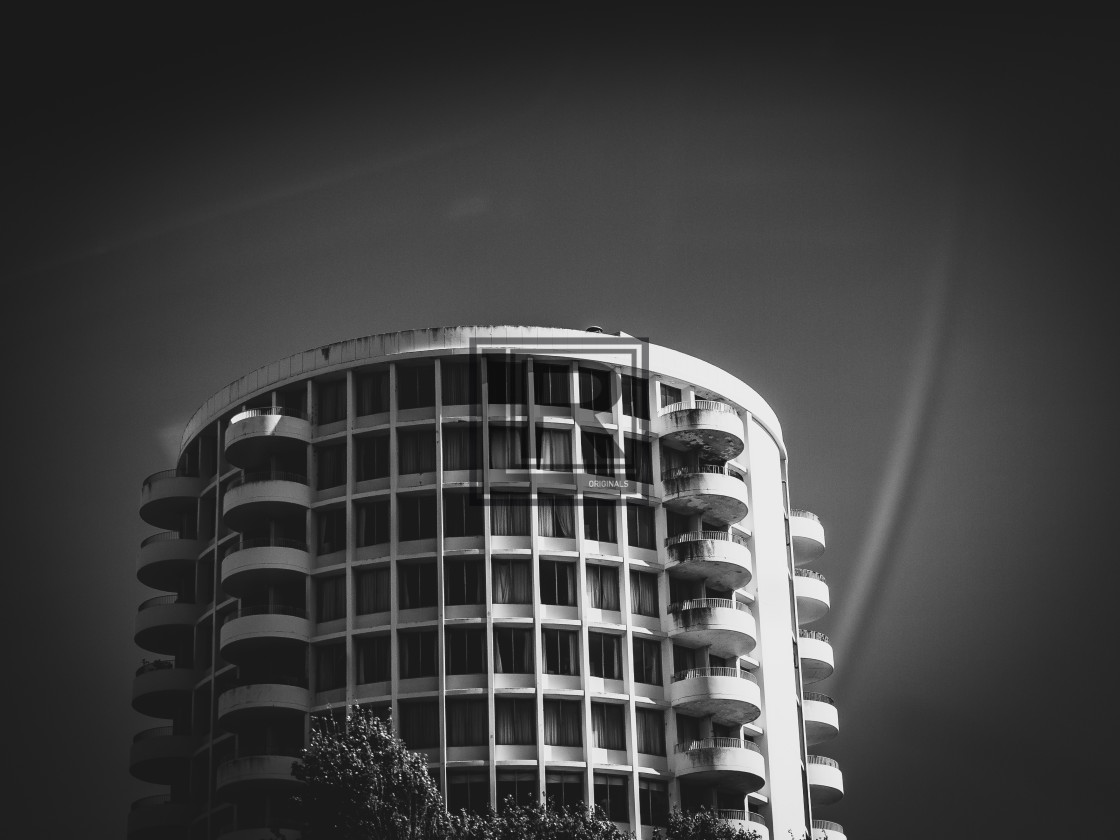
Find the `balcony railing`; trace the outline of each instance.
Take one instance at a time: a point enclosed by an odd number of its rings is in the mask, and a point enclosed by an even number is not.
[[[683,543],[706,540],[730,541],[740,545],[746,546],[748,541],[746,537],[737,533],[729,533],[724,531],[703,530],[682,533],[665,539],[665,546],[669,547]]]
[[[307,608],[300,606],[272,605],[250,605],[236,609],[224,615],[221,620],[220,625],[239,618],[262,615],[284,615],[304,619],[308,618]]]
[[[829,636],[819,631],[799,629],[798,634],[800,638],[805,638],[819,641],[830,644]]]
[[[231,554],[242,550],[254,548],[269,547],[287,548],[305,552],[310,550],[308,545],[305,541],[283,538],[256,538],[230,542],[222,547],[220,559],[224,559]]]
[[[804,518],[819,522],[819,517],[814,513],[807,510],[799,509],[790,509],[790,517],[797,517]]]
[[[156,596],[146,600],[139,605],[138,609],[141,611],[154,607],[182,603],[189,603],[180,601],[178,595],[171,594],[169,595]]]
[[[692,406],[684,402],[680,402],[669,404],[659,409],[658,415],[663,416],[678,411],[693,409],[721,412],[733,414],[737,414],[736,409],[729,405],[721,402],[709,400],[696,400]]]
[[[843,826],[838,823],[827,820],[815,819],[811,822],[814,829],[827,830],[837,832],[843,834],[844,832]]]
[[[130,807],[130,811],[135,811],[148,808],[154,808],[159,806],[173,804],[170,795],[166,794],[158,794],[141,798],[133,801]]]
[[[801,577],[808,578],[820,581],[823,583],[827,583],[826,578],[821,574],[815,571],[807,569],[797,568],[794,571],[795,577]]]
[[[133,737],[133,744],[148,739],[171,736],[175,734],[173,726],[160,726],[141,731]]]
[[[667,609],[668,615],[691,610],[720,608],[735,609],[750,613],[749,605],[730,599],[720,598],[696,598],[670,604]]]
[[[230,421],[230,425],[252,417],[265,416],[285,416],[303,420],[310,420],[308,413],[299,409],[277,406],[273,407],[251,409],[240,412],[232,417]]]
[[[306,485],[310,482],[307,477],[296,473],[277,471],[246,472],[233,478],[226,486],[227,490],[248,484],[269,481],[286,481]]]
[[[172,531],[166,531],[150,535],[142,540],[140,544],[141,548],[153,543],[180,539],[179,533]]]
[[[143,489],[149,489],[152,483],[165,478],[179,477],[194,478],[198,478],[197,474],[185,470],[175,469],[169,469],[156,472],[148,476],[144,481],[142,485]]]
[[[753,673],[742,671],[733,667],[706,667],[688,669],[676,672],[671,677],[671,682],[677,682],[692,678],[721,677],[736,677],[757,683],[757,678]]]
[[[675,745],[674,750],[677,753],[689,752],[706,749],[727,748],[741,748],[761,753],[759,746],[753,742],[731,737],[711,737],[702,739],[696,739],[686,743]]]
[[[816,755],[807,755],[807,763],[812,764],[827,766],[839,769],[839,764],[833,759],[828,757]]]
[[[173,660],[162,659],[158,660],[150,661],[145,660],[141,666],[135,672],[136,676],[155,671],[172,669],[176,666]]]
[[[824,703],[835,706],[836,704],[833,698],[825,694],[814,692],[803,692],[803,699],[807,701],[815,701]]]

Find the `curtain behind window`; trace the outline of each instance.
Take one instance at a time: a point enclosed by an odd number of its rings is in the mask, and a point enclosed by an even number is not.
[[[433,700],[409,701],[400,703],[400,736],[409,748],[414,749],[439,746],[438,702]]]
[[[595,747],[605,749],[625,749],[625,731],[622,706],[599,703],[592,703],[591,707],[593,738]]]
[[[655,710],[639,709],[636,712],[637,742],[637,752],[652,755],[666,755],[663,713]]]
[[[530,631],[513,628],[494,628],[494,641],[495,673],[533,673],[533,654]]]
[[[530,535],[528,493],[491,493],[491,504],[492,534],[498,536],[512,536],[517,535],[526,536]]]
[[[650,443],[635,438],[627,437],[624,442],[625,447],[626,469],[627,477],[632,480],[645,483],[652,483],[652,456]]]
[[[587,568],[587,592],[590,606],[597,609],[616,610],[620,609],[618,571],[614,567],[589,564]]]
[[[495,702],[495,743],[501,745],[531,745],[536,743],[536,728],[535,701],[529,700],[499,698]]]
[[[654,510],[648,506],[636,503],[627,503],[628,544],[632,546],[652,549],[656,547]]]
[[[559,746],[582,746],[582,719],[581,704],[577,701],[544,700],[544,744]]]
[[[490,445],[490,467],[497,469],[519,469],[527,467],[527,446],[526,429],[521,426],[491,426],[489,435]]]
[[[494,559],[492,568],[494,603],[503,604],[526,604],[531,603],[531,582],[530,567],[528,561]]]
[[[487,744],[489,734],[487,716],[487,704],[485,700],[448,700],[446,706],[448,746],[483,746]]]
[[[631,611],[636,614],[650,616],[658,616],[658,608],[657,576],[655,574],[631,571],[630,575],[631,597]]]
[[[359,375],[356,381],[357,387],[357,414],[361,416],[389,411],[390,405],[390,386],[389,373],[387,369]]]
[[[435,439],[432,431],[400,431],[398,435],[399,473],[404,474],[434,472],[436,468],[435,445]]]
[[[478,402],[477,396],[476,379],[473,369],[473,362],[470,358],[461,360],[443,360],[440,365],[442,401],[444,405],[465,405]]]
[[[333,577],[320,579],[317,584],[317,621],[328,621],[344,617],[346,613],[346,591],[345,578],[341,575]]]
[[[476,430],[467,425],[457,427],[445,427],[442,435],[444,463],[444,470],[455,470],[478,469],[480,465],[479,453],[480,449]]]
[[[538,526],[541,537],[555,537],[574,538],[575,531],[574,520],[574,505],[572,496],[540,493],[538,497]]]

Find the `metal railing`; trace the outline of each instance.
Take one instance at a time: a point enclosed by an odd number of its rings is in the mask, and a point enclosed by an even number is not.
[[[145,478],[142,484],[142,489],[146,490],[150,488],[153,482],[166,478],[176,477],[195,478],[199,477],[197,474],[176,468],[176,469],[163,470],[154,473]]]
[[[691,610],[720,608],[735,609],[750,613],[749,605],[730,599],[722,598],[696,598],[670,604],[667,609],[668,615]]]
[[[155,671],[164,670],[169,670],[174,668],[175,664],[173,660],[165,659],[150,661],[144,661],[135,672],[136,676]]]
[[[671,682],[676,682],[692,678],[719,677],[736,677],[757,683],[757,677],[752,673],[740,670],[734,667],[707,667],[703,668],[693,668],[675,672],[671,677]]]
[[[745,478],[742,473],[725,465],[709,464],[700,464],[695,466],[689,465],[674,467],[662,471],[661,478],[662,482],[680,479],[689,475],[704,474],[715,474],[726,475],[744,482]]]
[[[133,743],[154,738],[162,737],[166,737],[174,735],[174,726],[166,726],[154,727],[140,732],[135,735],[133,739]]]
[[[808,519],[819,522],[819,517],[815,514],[807,510],[799,509],[791,509],[789,514],[791,518],[796,517]]]
[[[803,638],[817,640],[825,643],[830,644],[829,636],[819,631],[799,629],[798,632],[798,637]]]
[[[271,407],[250,409],[240,412],[232,417],[230,421],[231,426],[236,423],[252,417],[265,416],[285,416],[303,420],[310,420],[308,413],[299,409],[277,406]]]
[[[230,555],[239,551],[254,548],[270,547],[287,548],[305,552],[310,551],[307,542],[285,538],[256,538],[230,542],[221,548],[220,559],[224,560]]]
[[[801,577],[808,578],[820,581],[823,583],[827,583],[826,578],[821,574],[815,571],[807,569],[797,568],[794,571],[795,577]]]
[[[760,814],[747,811],[747,821],[756,823],[766,825],[765,818]]]
[[[246,484],[268,481],[286,481],[305,485],[309,483],[308,478],[300,474],[280,471],[262,471],[260,472],[247,472],[233,478],[226,486],[227,491]]]
[[[152,597],[146,600],[139,605],[138,610],[142,611],[153,607],[181,603],[187,603],[178,601],[179,596],[172,594]]]
[[[815,692],[803,692],[803,699],[807,701],[815,701],[825,703],[834,706],[836,705],[834,699],[827,695]]]
[[[832,767],[838,769],[839,769],[839,764],[833,759],[828,757],[816,755],[807,755],[807,761],[809,764],[813,764]]]
[[[141,548],[153,543],[180,539],[179,534],[173,531],[166,531],[150,535],[143,539],[140,544]]]
[[[729,541],[747,548],[748,538],[743,534],[709,530],[701,530],[682,533],[665,539],[666,548],[684,543],[707,540]]]
[[[815,819],[811,821],[814,829],[828,830],[837,832],[842,834],[844,831],[842,824],[827,820]]]
[[[737,415],[736,409],[728,404],[711,400],[698,399],[691,405],[684,402],[679,402],[666,405],[658,410],[658,416],[662,416],[679,411],[694,409],[728,413]]]
[[[706,749],[729,748],[739,748],[761,753],[759,746],[753,742],[731,737],[711,737],[702,739],[696,739],[684,744],[676,744],[674,748],[675,753],[689,752]]]

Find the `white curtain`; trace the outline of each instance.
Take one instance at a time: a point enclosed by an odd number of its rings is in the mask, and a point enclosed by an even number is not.
[[[544,470],[572,470],[572,437],[570,431],[563,429],[538,428],[537,441],[538,468]]]

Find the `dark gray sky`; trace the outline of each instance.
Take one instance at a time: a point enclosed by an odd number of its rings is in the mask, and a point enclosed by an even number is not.
[[[830,580],[834,611],[823,623],[840,653],[837,675],[819,687],[839,700],[841,736],[818,750],[841,761],[849,797],[818,815],[844,823],[850,838],[1078,836],[1103,825],[1106,707],[1114,578],[1109,530],[1117,452],[1107,410],[1116,377],[1113,316],[1115,51],[1101,23],[1007,18],[781,19],[605,14],[593,7],[553,6],[551,14],[457,12],[426,4],[419,13],[360,20],[309,13],[298,19],[93,17],[28,20],[10,32],[24,46],[6,58],[4,275],[7,291],[9,498],[9,742],[21,770],[12,796],[37,836],[122,836],[129,801],[150,791],[126,773],[130,735],[154,723],[131,713],[132,621],[145,591],[134,581],[140,480],[172,464],[182,426],[205,397],[245,371],[300,350],[363,334],[434,325],[510,323],[619,329],[712,361],[753,385],[778,412],[791,454],[791,498],[823,517],[830,547],[818,567]]]

